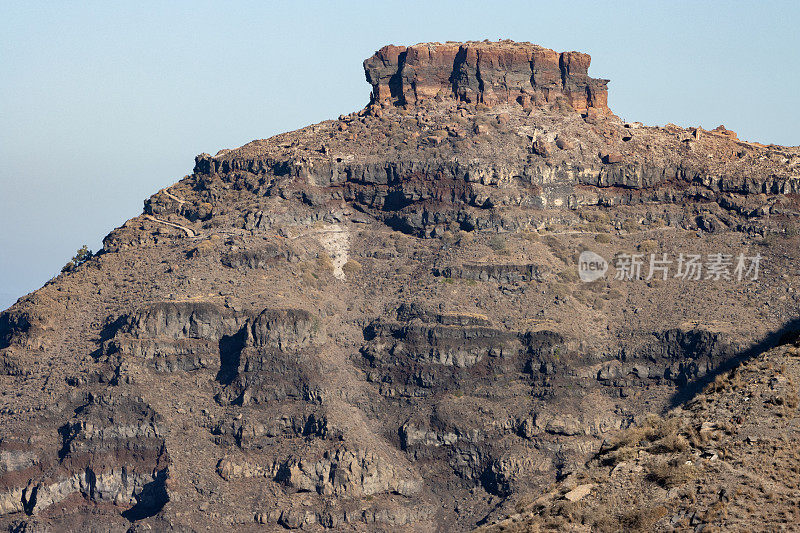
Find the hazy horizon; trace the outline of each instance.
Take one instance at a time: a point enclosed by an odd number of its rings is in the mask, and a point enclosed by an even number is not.
[[[489,7],[479,2],[443,2],[432,4],[411,1],[398,8],[357,1],[343,6],[314,1],[300,4],[238,2],[221,6],[208,2],[140,3],[119,7],[100,2],[56,6],[43,3],[7,4],[1,25],[0,54],[7,76],[0,85],[0,154],[5,162],[0,171],[0,221],[6,229],[0,238],[0,311],[53,277],[83,243],[96,251],[107,233],[141,212],[143,199],[191,172],[195,154],[230,148],[357,110],[367,103],[370,88],[363,76],[362,61],[383,45],[453,40],[511,39],[534,42],[558,51],[578,50],[592,55],[591,76],[609,79],[609,107],[622,118],[652,125],[674,124],[710,128],[723,124],[746,140],[800,146],[795,90],[800,82],[798,70],[800,4],[793,2],[612,2],[571,2],[569,6],[512,2]]]

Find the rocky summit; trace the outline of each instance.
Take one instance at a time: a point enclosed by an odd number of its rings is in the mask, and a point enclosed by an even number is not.
[[[0,314],[0,525],[10,531],[308,531],[625,530],[781,529],[798,524],[797,446],[798,262],[800,238],[800,149],[745,141],[724,127],[655,127],[621,120],[607,106],[607,81],[589,77],[590,56],[577,52],[556,52],[533,44],[502,41],[384,46],[363,63],[372,96],[363,110],[195,160],[192,173],[146,200],[143,213],[109,233],[99,253],[78,257],[56,277]]]
[[[573,52],[558,53],[532,43],[501,42],[439,43],[425,43],[409,47],[385,46],[364,62],[367,79],[373,86],[372,99],[374,103],[411,104],[438,96],[453,97],[465,102],[490,104],[517,102],[524,106],[531,104],[540,105],[562,98],[577,111],[607,113],[607,80],[593,79],[587,74],[591,59],[588,54]]]

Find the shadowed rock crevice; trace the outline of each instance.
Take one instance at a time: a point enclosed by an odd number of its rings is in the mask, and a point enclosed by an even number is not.
[[[141,492],[135,496],[137,504],[122,513],[123,517],[133,522],[157,515],[169,501],[169,497],[166,488],[166,480],[168,476],[166,469],[157,472],[154,480],[144,485]]]
[[[220,368],[216,378],[222,385],[227,385],[231,384],[238,374],[241,360],[241,354],[245,347],[247,339],[247,329],[243,327],[240,331],[233,335],[225,335],[219,340]]]

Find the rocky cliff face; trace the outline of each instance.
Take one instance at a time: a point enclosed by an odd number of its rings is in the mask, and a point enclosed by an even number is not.
[[[608,114],[606,80],[590,78],[587,73],[592,57],[580,52],[557,52],[534,44],[509,41],[489,42],[423,43],[407,47],[389,45],[382,48],[364,62],[367,81],[373,85],[372,102],[378,104],[387,102],[404,105],[413,105],[438,96],[491,106],[501,103],[520,103],[523,107],[539,106],[561,100],[579,113]]]
[[[724,531],[741,529],[770,530],[793,529],[798,519],[796,507],[790,504],[797,492],[795,474],[798,468],[797,443],[798,412],[799,348],[790,344],[762,353],[729,372],[722,373],[690,402],[670,412],[663,417],[653,414],[627,430],[619,432],[598,448],[597,454],[584,465],[545,490],[526,495],[513,514],[493,524],[478,528],[482,532],[526,532],[547,529],[577,531],[661,531],[718,529]]]
[[[364,63],[374,96],[364,110],[213,155],[198,155],[191,175],[145,200],[144,212],[108,234],[102,251],[0,314],[0,413],[0,523],[11,530],[176,529],[441,531],[464,530],[512,514],[534,492],[580,469],[610,435],[685,400],[727,368],[789,338],[798,327],[796,279],[800,232],[800,149],[748,143],[726,129],[655,127],[623,122],[605,107],[605,82],[587,78],[588,56],[503,41],[385,47]],[[596,253],[610,262],[606,275],[586,283],[578,275],[581,252]],[[734,271],[738,256],[763,257],[758,277]],[[697,278],[678,275],[688,256],[699,256],[704,270]],[[627,275],[616,260],[637,256],[642,270]],[[707,274],[714,256],[729,268]],[[652,260],[670,263],[648,276]]]

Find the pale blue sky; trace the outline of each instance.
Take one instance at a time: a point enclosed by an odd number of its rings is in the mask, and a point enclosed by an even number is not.
[[[53,277],[82,243],[97,251],[104,234],[141,212],[143,199],[191,171],[195,154],[233,147],[355,110],[366,104],[369,91],[360,63],[381,45],[453,40],[511,39],[530,41],[558,50],[578,50],[592,54],[592,76],[610,78],[610,107],[623,118],[653,124],[673,123],[711,128],[722,123],[745,139],[791,145],[800,144],[798,97],[800,90],[800,2],[645,1],[615,2],[424,2],[408,0],[393,3],[359,2],[12,2],[5,0],[0,18],[0,273],[0,310]]]

